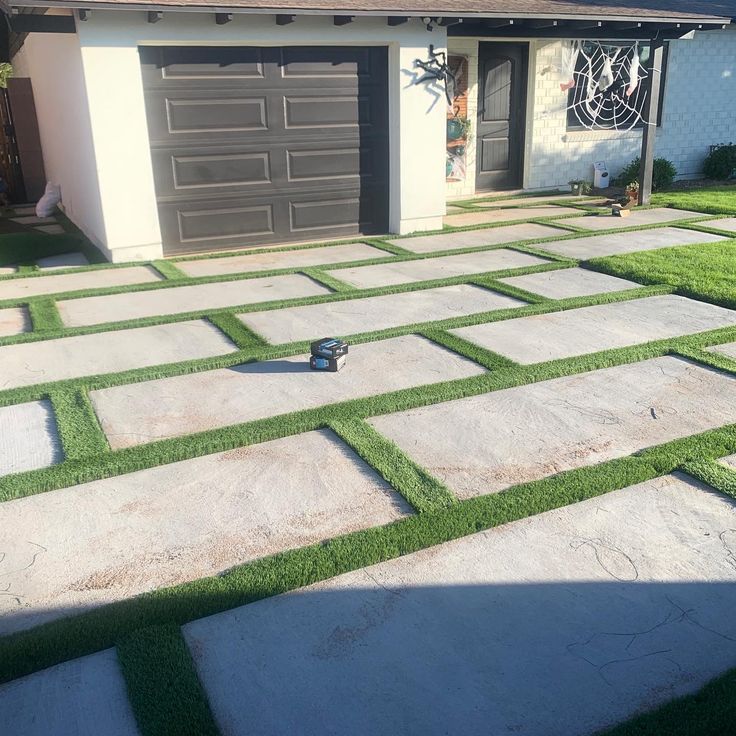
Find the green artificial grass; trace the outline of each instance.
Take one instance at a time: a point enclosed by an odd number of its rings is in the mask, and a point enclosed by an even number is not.
[[[594,259],[588,263],[591,267],[609,274],[649,284],[668,284],[676,288],[679,294],[714,303],[729,308],[736,308],[736,239],[705,244],[681,246]]]
[[[736,185],[727,185],[723,186],[705,187],[700,188],[696,187],[688,190],[681,190],[653,193],[650,203],[655,206],[668,206],[686,210],[701,212],[714,215],[736,215]]]
[[[204,690],[198,678],[193,661],[179,627],[175,625],[159,625],[137,630],[122,638],[117,644],[117,654],[126,684],[129,697],[141,736],[220,736],[216,725]]]
[[[598,736],[725,736],[734,732],[736,720],[736,668],[713,680],[695,694],[676,699],[651,712],[636,717],[611,729],[599,733]]]
[[[34,333],[42,333],[57,332],[65,329],[54,299],[40,297],[28,303],[28,308]]]
[[[417,514],[385,526],[372,528],[337,537],[325,542],[288,551],[232,568],[223,574],[157,590],[54,621],[26,630],[0,637],[0,682],[6,682],[64,661],[109,648],[139,629],[159,625],[178,625],[316,582],[477,532],[591,498],[661,476],[694,459],[723,456],[736,451],[736,424],[651,448],[631,456],[568,472],[514,487],[500,493],[486,495],[454,503],[444,508]]]
[[[0,234],[0,267],[20,263],[31,263],[41,258],[73,252],[82,252],[91,264],[102,264],[107,262],[102,253],[80,234],[74,233],[67,233],[56,235],[52,235],[24,228],[17,232],[8,232]]]
[[[708,345],[736,341],[736,327],[522,367],[447,331],[474,324],[643,297],[687,288],[678,279],[630,274],[626,277],[654,286],[588,297],[553,301],[499,282],[502,277],[570,267],[577,262],[544,252],[544,242],[605,234],[579,230],[557,219],[540,218],[533,220],[559,229],[559,236],[530,241],[417,255],[381,239],[355,239],[386,251],[386,257],[357,262],[190,279],[174,263],[204,257],[197,255],[150,263],[167,279],[159,283],[61,294],[2,303],[6,306],[28,303],[36,333],[0,340],[0,345],[204,317],[224,332],[239,350],[224,356],[106,375],[56,382],[0,392],[0,406],[46,397],[52,401],[65,458],[59,465],[0,478],[1,501],[322,428],[330,428],[404,497],[417,513],[387,526],[368,529],[235,567],[220,576],[205,578],[117,602],[0,638],[0,683],[70,659],[116,645],[142,736],[218,733],[178,627],[186,622],[479,531],[642,482],[679,469],[725,493],[736,494],[736,473],[715,461],[736,451],[736,424],[681,439],[616,460],[563,473],[497,493],[462,501],[363,420],[369,417],[670,354],[736,374],[736,361],[703,350]],[[484,375],[396,391],[111,452],[89,401],[89,390],[306,352],[307,341],[272,347],[241,323],[236,313],[410,291],[467,282],[521,299],[526,306],[346,336],[356,344],[415,332],[489,369]],[[319,296],[70,329],[62,327],[54,301],[86,295],[130,292],[302,272],[334,292]],[[414,260],[508,247],[550,259],[540,266],[365,290],[353,289],[330,272],[341,267]],[[690,705],[677,703],[621,727],[657,729],[612,732],[606,736],[644,736],[650,733],[681,733],[667,728],[687,724]],[[714,692],[691,709],[711,707],[713,726],[732,714],[734,697],[714,681]],[[735,296],[731,281],[713,290],[715,267],[690,295],[711,301]],[[679,225],[710,231],[707,220],[695,217]],[[713,731],[682,730],[682,736],[717,733]],[[265,250],[294,250],[327,245],[315,244]],[[608,232],[627,232],[662,227],[655,225]],[[595,269],[613,273],[599,264],[614,258],[593,261]],[[492,229],[506,223],[457,230]]]

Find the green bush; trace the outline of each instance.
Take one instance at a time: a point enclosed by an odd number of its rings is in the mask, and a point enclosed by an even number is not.
[[[675,166],[671,161],[663,158],[654,159],[652,188],[654,192],[671,186],[677,173]],[[614,181],[614,184],[618,186],[625,186],[630,183],[639,181],[640,158],[637,157],[628,164]]]
[[[707,178],[712,179],[724,180],[732,177],[736,171],[736,144],[730,143],[728,144],[722,144],[713,147],[709,155],[706,157],[703,168],[704,174]]]

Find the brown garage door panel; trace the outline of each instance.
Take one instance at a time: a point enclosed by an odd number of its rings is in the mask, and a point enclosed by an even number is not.
[[[145,97],[157,198],[165,253],[169,253],[387,231],[388,210],[388,145],[387,50],[379,47],[195,48],[141,48]]]

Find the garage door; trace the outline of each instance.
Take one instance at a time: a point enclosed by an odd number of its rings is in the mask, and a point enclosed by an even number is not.
[[[386,232],[388,215],[387,55],[385,48],[313,47],[258,48],[254,47],[141,47],[140,52],[157,201],[165,253],[172,254],[287,241],[316,240],[330,237]]]

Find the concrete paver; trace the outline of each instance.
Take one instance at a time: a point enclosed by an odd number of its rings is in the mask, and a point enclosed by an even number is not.
[[[331,275],[347,283],[360,288],[368,288],[480,273],[516,268],[522,268],[547,263],[548,260],[510,249],[497,249],[492,250],[395,263],[378,264],[370,266],[342,268],[330,271]]]
[[[669,294],[531,316],[461,328],[451,332],[465,339],[524,364],[540,362],[635,345],[651,341],[693,334],[736,324],[736,311],[679,296]]]
[[[677,246],[722,241],[723,237],[695,231],[664,226],[665,227],[648,230],[584,237],[541,244],[540,248],[561,256],[583,260],[599,257]]]
[[[51,403],[47,400],[42,400],[0,407],[0,476],[50,466],[61,461],[63,454]]]
[[[447,380],[484,374],[485,370],[421,337],[409,335],[351,347],[346,368],[337,373],[310,371],[306,355],[239,365],[228,368],[93,391],[90,397],[113,450],[168,437],[173,437],[339,402]]]
[[[0,686],[0,721],[7,733],[17,736],[140,736],[128,698],[126,687],[114,648],[96,654],[63,663]]]
[[[0,526],[3,530],[3,595],[0,599],[0,635],[27,628],[61,616],[154,589],[212,575],[256,558],[315,543],[345,533],[389,523],[412,512],[403,499],[364,462],[329,431],[321,430],[156,467],[0,504]]]
[[[99,288],[107,288],[159,281],[164,277],[148,266],[133,266],[131,267],[113,268],[73,273],[23,277],[0,281],[0,300],[21,299],[28,297]],[[131,300],[131,295],[125,294],[125,298]]]
[[[580,268],[571,268],[559,270],[502,278],[499,281],[551,299],[562,299],[606,293],[637,288],[642,285],[635,282]]]
[[[124,293],[115,295],[91,297],[60,301],[58,305],[62,320],[66,326],[75,327],[150,317],[278,300],[329,294],[330,290],[304,275],[296,274],[285,275],[176,287],[140,292],[133,295]]]
[[[410,457],[445,482],[461,499],[496,492],[512,485],[536,480],[567,470],[583,467],[625,456],[648,447],[730,424],[736,415],[736,377],[668,356],[498,391],[370,419],[369,423],[403,449]]]
[[[481,212],[470,212],[445,216],[444,224],[449,226],[460,227],[494,223],[527,221],[528,219],[559,217],[578,214],[580,210],[568,207],[549,205],[540,205],[531,207],[502,209],[498,208],[487,209]]]
[[[734,502],[681,478],[669,476],[378,564],[290,593],[187,624],[183,629],[218,723],[231,736],[295,733],[406,734],[522,734],[526,736],[585,736],[699,688],[736,662],[736,572],[720,534],[733,526]]]
[[[391,257],[390,253],[363,243],[355,243],[334,246],[270,252],[258,254],[249,254],[178,262],[174,264],[181,270],[191,276],[197,277],[245,272],[252,272],[283,268],[300,268],[319,265]]]
[[[525,302],[479,287],[462,284],[388,295],[360,298],[315,305],[287,308],[276,311],[253,312],[238,316],[243,323],[274,344],[310,339],[317,339],[326,335],[334,335],[344,337],[360,333],[428,321],[434,321],[494,310],[525,306]]]
[[[190,321],[132,329],[99,333],[5,346],[0,348],[0,384],[6,389],[46,382],[110,373],[225,354],[236,351],[236,346],[212,324],[204,320]]]
[[[389,240],[387,241],[413,253],[427,253],[458,249],[497,245],[519,241],[531,240],[547,238],[563,234],[559,228],[533,223],[521,223],[514,225],[503,226],[472,231],[439,233],[439,234]]]
[[[0,337],[4,337],[23,333],[31,329],[31,321],[27,308],[7,308],[5,309],[0,309]],[[0,369],[0,376],[2,372]]]
[[[703,213],[667,208],[651,208],[653,209],[640,210],[634,209],[629,217],[615,217],[609,214],[603,215],[584,216],[567,220],[566,224],[574,225],[585,229],[596,230],[601,230],[667,223],[679,220],[690,219],[704,216]]]

